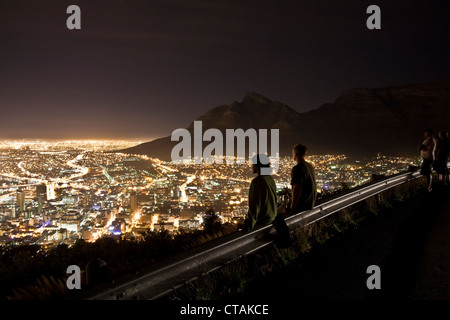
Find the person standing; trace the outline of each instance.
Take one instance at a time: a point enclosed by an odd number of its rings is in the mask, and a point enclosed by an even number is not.
[[[447,185],[449,181],[449,175],[448,162],[450,151],[450,142],[448,139],[448,132],[441,130],[438,135],[435,156],[435,169],[438,175],[438,181],[444,183],[444,185]]]
[[[292,194],[290,207],[288,211],[290,213],[298,213],[303,211],[312,209],[314,207],[317,196],[317,191],[315,175],[313,166],[308,162],[305,159],[307,148],[304,144],[297,144],[292,149],[293,158],[296,163],[291,172],[291,184],[292,188],[291,192]]]
[[[425,139],[422,143],[418,148],[421,152],[422,164],[420,173],[426,177],[428,190],[431,192],[432,188],[432,168],[435,156],[436,142],[433,136],[433,129],[426,129],[424,132],[424,139]]]

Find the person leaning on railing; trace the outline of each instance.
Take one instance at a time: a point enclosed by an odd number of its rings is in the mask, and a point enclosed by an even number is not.
[[[292,190],[291,203],[286,213],[288,214],[297,213],[307,210],[311,210],[314,206],[317,198],[317,189],[315,175],[313,166],[308,162],[305,159],[307,149],[306,145],[298,144],[293,147],[292,153],[293,158],[296,163],[291,172],[291,182]]]
[[[277,214],[277,197],[275,181],[271,175],[261,174],[261,168],[270,168],[269,158],[265,155],[256,155],[252,160],[253,164],[252,169],[257,175],[251,182],[249,190],[248,201],[248,213],[244,223],[244,229],[251,231],[258,225],[267,225],[273,222]]]
[[[422,161],[420,174],[426,177],[428,189],[431,193],[432,187],[432,167],[435,157],[436,142],[433,136],[433,129],[426,129],[424,132],[424,139],[425,139],[422,143],[417,149],[421,151],[421,155]]]

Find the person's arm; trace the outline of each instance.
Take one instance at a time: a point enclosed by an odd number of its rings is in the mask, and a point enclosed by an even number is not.
[[[291,175],[291,201],[289,209],[289,213],[293,213],[293,211],[298,204],[301,197],[302,191],[302,179],[303,175],[302,172],[301,167],[297,165],[292,168]]]
[[[296,206],[297,206],[301,196],[302,192],[302,185],[300,184],[296,184],[292,185],[292,198],[291,202],[290,211],[292,212]]]
[[[423,141],[421,145],[420,145],[418,149],[421,151],[425,151],[426,152],[429,147],[429,139],[427,139]]]
[[[249,189],[249,194],[248,207],[249,207],[247,216],[244,223],[245,227],[248,231],[251,231],[254,227],[256,223],[261,205],[260,204],[260,198],[258,194],[257,189],[254,182],[252,182]]]
[[[433,162],[436,158],[436,152],[437,146],[437,142],[433,137],[432,139],[432,150],[431,153],[432,151]]]

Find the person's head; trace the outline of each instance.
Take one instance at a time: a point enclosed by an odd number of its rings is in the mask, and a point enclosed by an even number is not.
[[[303,161],[306,154],[307,148],[305,145],[301,144],[296,144],[293,148],[292,152],[294,161],[298,162]]]
[[[253,173],[257,173],[260,174],[261,170],[261,168],[269,168],[270,166],[270,162],[268,156],[264,154],[258,154],[252,157],[252,167]]]
[[[430,129],[426,129],[424,132],[424,137],[427,138],[432,137],[433,133],[433,130],[429,128]]]
[[[448,137],[448,133],[446,131],[442,130],[440,131],[439,132],[439,138],[442,139],[447,139]]]

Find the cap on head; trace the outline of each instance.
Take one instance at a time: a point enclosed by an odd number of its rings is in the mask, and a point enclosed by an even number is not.
[[[267,155],[263,154],[258,154],[254,156],[253,156],[251,160],[251,163],[261,168],[264,167],[270,167],[270,161]]]

